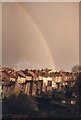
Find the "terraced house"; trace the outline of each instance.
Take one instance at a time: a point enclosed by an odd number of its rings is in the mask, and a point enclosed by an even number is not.
[[[8,97],[10,95],[14,94],[18,95],[21,91],[22,92],[25,94],[34,96],[39,95],[43,94],[42,93],[42,92],[47,93],[49,91],[53,91],[51,90],[56,89],[60,90],[64,88],[62,87],[66,85],[72,86],[75,85],[76,81],[76,76],[78,76],[74,73],[67,72],[63,72],[59,71],[60,72],[54,72],[50,70],[50,71],[46,69],[38,70],[30,70],[26,69],[24,70],[19,70],[17,71],[11,68],[5,67],[1,67],[0,70],[0,81],[2,81],[1,88],[1,92],[3,93],[3,97]]]

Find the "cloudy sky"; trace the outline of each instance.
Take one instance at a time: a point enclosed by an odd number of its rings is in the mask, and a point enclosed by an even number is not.
[[[55,70],[71,70],[71,68],[75,65],[79,63],[79,3],[65,3],[61,2],[63,3],[3,3],[2,10],[2,62],[4,66],[6,66],[18,68],[43,68],[47,67],[52,68]]]

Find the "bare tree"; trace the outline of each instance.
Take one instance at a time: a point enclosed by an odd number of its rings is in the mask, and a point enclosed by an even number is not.
[[[76,65],[72,67],[72,72],[78,73],[76,72],[81,72],[81,65]]]

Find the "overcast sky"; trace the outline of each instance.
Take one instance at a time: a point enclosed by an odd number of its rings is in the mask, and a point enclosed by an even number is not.
[[[43,68],[47,67],[52,68],[55,70],[71,70],[71,68],[75,65],[79,63],[79,3],[3,3],[2,22],[2,39],[3,43],[2,50],[3,59],[2,59],[4,67],[5,66],[20,68]]]

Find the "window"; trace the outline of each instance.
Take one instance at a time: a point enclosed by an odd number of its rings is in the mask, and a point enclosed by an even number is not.
[[[48,86],[52,86],[52,81],[48,81]]]

